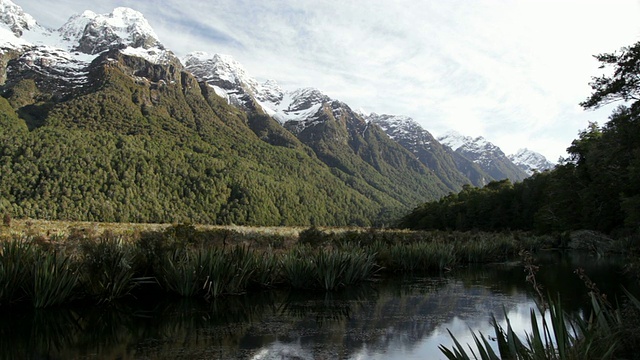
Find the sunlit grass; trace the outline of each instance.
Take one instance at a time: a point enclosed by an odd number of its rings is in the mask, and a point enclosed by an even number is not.
[[[34,255],[38,250],[55,254],[65,261],[58,267],[48,263],[50,275],[61,283],[61,290],[69,287],[63,274],[78,276],[73,287],[73,298],[90,298],[98,302],[108,302],[131,294],[138,285],[187,297],[214,298],[242,293],[260,288],[281,287],[335,291],[369,279],[378,272],[435,272],[454,269],[457,265],[472,262],[504,260],[518,249],[518,241],[511,235],[491,235],[479,233],[429,232],[344,228],[264,228],[154,224],[103,224],[68,222],[27,221],[15,220],[8,235],[6,226],[2,240],[5,247],[0,275],[12,279],[1,284],[0,305],[26,299],[33,301],[38,293],[28,285],[24,269],[32,268],[39,258]],[[31,249],[22,259],[15,256],[23,247]],[[60,301],[45,301],[47,307]]]

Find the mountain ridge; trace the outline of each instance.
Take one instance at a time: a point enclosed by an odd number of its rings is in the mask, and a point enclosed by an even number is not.
[[[74,16],[58,30],[45,29],[8,0],[1,0],[0,4],[14,12],[0,27],[1,102],[6,129],[16,129],[15,144],[0,147],[0,167],[7,176],[0,190],[0,205],[21,216],[128,221],[170,221],[183,220],[219,223],[290,225],[326,224],[331,225],[384,223],[423,201],[440,197],[463,186],[475,166],[469,161],[466,174],[458,164],[467,161],[433,141],[439,155],[448,157],[431,164],[393,138],[383,128],[341,102],[311,87],[285,92],[273,79],[259,84],[239,63],[229,56],[194,53],[180,60],[158,40],[142,13],[119,7],[109,14],[96,14],[90,11]],[[83,169],[81,179],[73,179],[72,165],[63,165],[62,159]],[[82,141],[92,141],[112,150],[113,155]],[[0,131],[0,136],[10,136],[8,131]],[[56,137],[65,147],[55,145]],[[38,156],[22,156],[36,151]],[[146,150],[134,143],[139,140]]]
[[[484,137],[480,136],[473,138],[469,136],[465,136],[455,131],[450,131],[438,137],[439,141],[464,157],[477,164],[495,180],[501,180],[507,178],[514,182],[524,180],[528,175],[510,160],[499,147],[488,141]]]

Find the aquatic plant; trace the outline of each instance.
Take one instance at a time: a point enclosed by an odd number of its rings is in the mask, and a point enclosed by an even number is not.
[[[454,245],[440,242],[418,242],[407,244],[396,244],[392,246],[389,251],[390,268],[397,271],[415,272],[422,271],[442,270],[456,262]]]
[[[248,286],[252,274],[255,270],[253,266],[254,265],[253,256],[248,247],[240,246],[236,246],[231,251],[220,248],[210,248],[205,250],[205,261],[203,265],[202,275],[206,277],[203,287],[206,298],[217,297],[226,294],[239,294],[245,292]]]
[[[28,269],[33,261],[33,250],[31,242],[19,238],[15,238],[5,241],[0,241],[0,305],[10,303],[18,300],[23,296],[21,287],[29,273],[24,269]]]
[[[206,260],[204,251],[185,250],[177,249],[171,254],[165,257],[160,265],[159,273],[157,274],[158,280],[166,289],[186,297],[193,296],[203,289],[206,277],[203,277],[203,271]]]
[[[122,236],[115,236],[111,234],[106,234],[96,240],[89,240],[83,241],[81,246],[82,254],[82,274],[81,281],[90,295],[96,297],[99,302],[108,302],[126,295],[132,290],[141,279],[135,279],[135,270],[133,266],[134,258],[133,245],[125,241]],[[144,280],[150,281],[151,277]]]
[[[376,267],[374,254],[361,249],[348,250],[322,249],[312,249],[308,247],[300,247],[284,255],[281,263],[284,279],[292,288],[333,290],[365,280],[373,275]]]
[[[286,284],[294,288],[298,288],[302,289],[311,287],[313,285],[315,277],[315,265],[311,256],[311,251],[306,247],[296,247],[283,255],[281,259],[281,267],[282,275]]]
[[[548,300],[548,317],[531,308],[530,317],[531,331],[526,334],[525,340],[520,339],[512,327],[505,310],[506,329],[499,325],[496,319],[492,316],[492,324],[494,328],[498,352],[497,354],[482,333],[473,334],[476,352],[469,345],[468,349],[474,359],[490,360],[501,359],[521,359],[525,360],[544,359],[556,360],[575,359],[612,359],[618,346],[614,328],[618,322],[616,315],[610,310],[605,310],[597,297],[592,296],[593,314],[591,318],[587,320],[580,318],[571,318],[563,311],[560,299],[554,300]],[[449,331],[455,345],[450,349],[442,345],[438,347],[449,360],[470,359],[469,353]]]
[[[71,262],[70,257],[61,252],[55,251],[51,252],[37,249],[35,255],[35,260],[28,279],[26,281],[26,291],[31,300],[34,307],[39,308],[49,307],[63,303],[71,299],[74,293],[80,277],[77,266]]]
[[[277,283],[281,281],[280,266],[280,256],[269,249],[265,251],[253,251],[252,256],[247,260],[251,262],[251,266],[254,270],[250,279],[250,285],[251,285],[261,288],[268,288],[273,286]]]

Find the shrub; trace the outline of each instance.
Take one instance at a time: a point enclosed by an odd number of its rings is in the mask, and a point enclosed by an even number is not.
[[[299,234],[298,243],[302,245],[309,245],[315,247],[322,245],[328,240],[329,236],[321,230],[314,226],[300,232]]]
[[[100,302],[109,302],[113,300],[129,294],[136,284],[134,281],[134,272],[133,263],[134,259],[133,246],[125,242],[121,236],[114,236],[110,234],[105,234],[96,241],[90,240],[84,241],[81,246],[82,252],[82,263],[83,267],[82,276],[82,281],[90,295],[97,297]]]
[[[70,300],[74,293],[80,276],[75,265],[71,261],[69,257],[63,253],[57,251],[51,252],[38,249],[35,254],[35,261],[29,277],[26,282],[27,284],[27,292],[31,299],[34,307],[39,308],[43,308],[58,305]]]
[[[10,227],[11,225],[12,219],[11,215],[7,212],[3,214],[3,225],[7,227]]]
[[[11,303],[17,301],[24,295],[21,290],[27,278],[28,272],[24,270],[29,268],[33,262],[34,250],[30,242],[23,241],[22,239],[13,239],[6,241],[0,241],[0,305]]]

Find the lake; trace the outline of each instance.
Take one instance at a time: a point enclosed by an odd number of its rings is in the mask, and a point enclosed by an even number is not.
[[[528,326],[530,309],[536,307],[533,289],[525,280],[525,273],[520,262],[481,265],[459,268],[440,274],[406,276],[385,276],[363,285],[337,292],[287,291],[268,291],[219,299],[211,302],[171,298],[156,294],[107,305],[38,310],[17,308],[0,309],[0,358],[15,359],[337,359],[440,359],[445,358],[438,349],[439,344],[452,345],[447,329],[461,341],[472,342],[470,329],[494,336],[490,320],[492,313],[502,322],[506,311],[513,326],[524,331]],[[578,267],[584,268],[587,275],[613,300],[619,295],[621,285],[631,289],[632,285],[622,274],[622,261],[614,257],[598,258],[586,253],[545,252],[536,256],[536,264],[541,266],[536,278],[550,295],[560,293],[565,310],[576,315],[584,314],[589,308],[585,286],[573,272]]]

